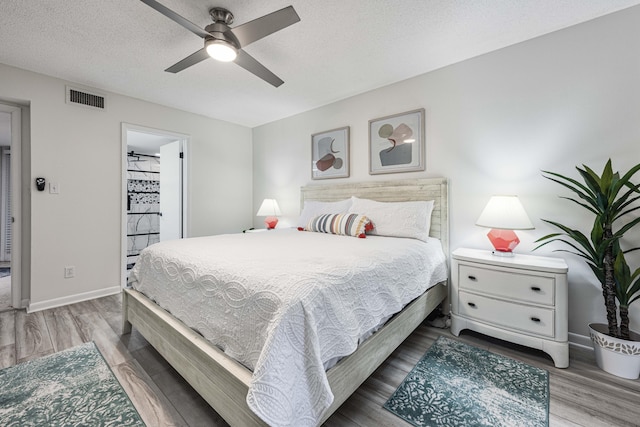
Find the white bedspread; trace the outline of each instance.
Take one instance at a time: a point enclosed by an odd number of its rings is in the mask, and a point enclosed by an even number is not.
[[[246,402],[253,411],[272,426],[315,426],[333,400],[323,365],[329,360],[350,354],[356,349],[360,336],[403,307],[433,285],[447,278],[445,257],[438,239],[430,239],[427,243],[413,239],[369,236],[365,239],[291,230],[192,238],[158,243],[144,250],[131,273],[131,285],[254,372]]]

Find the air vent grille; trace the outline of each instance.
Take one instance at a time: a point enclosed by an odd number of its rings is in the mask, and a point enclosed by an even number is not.
[[[106,100],[105,96],[98,94],[94,93],[90,93],[85,90],[80,89],[67,86],[67,95],[66,97],[67,103],[72,104],[84,106],[104,110],[106,107]]]

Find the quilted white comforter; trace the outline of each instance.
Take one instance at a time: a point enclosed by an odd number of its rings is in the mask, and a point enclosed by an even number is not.
[[[355,352],[360,337],[428,289],[447,277],[445,257],[438,240],[430,238],[427,243],[413,239],[369,236],[365,239],[292,230],[287,230],[194,238],[157,243],[144,250],[131,273],[131,285],[198,332],[229,355],[254,372],[246,402],[255,413],[272,426],[315,426],[334,399],[324,369],[325,362]]]

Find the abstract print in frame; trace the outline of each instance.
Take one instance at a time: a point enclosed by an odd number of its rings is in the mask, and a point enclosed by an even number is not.
[[[312,179],[324,179],[349,177],[349,134],[350,128],[348,126],[340,128],[322,132],[311,135],[312,151]]]
[[[425,109],[419,109],[375,119],[369,121],[369,140],[370,174],[378,174],[417,171],[425,170]]]

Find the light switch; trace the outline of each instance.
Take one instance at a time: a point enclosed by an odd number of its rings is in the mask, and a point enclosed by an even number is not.
[[[50,194],[59,194],[59,184],[57,183],[51,183],[49,184],[50,188]]]

